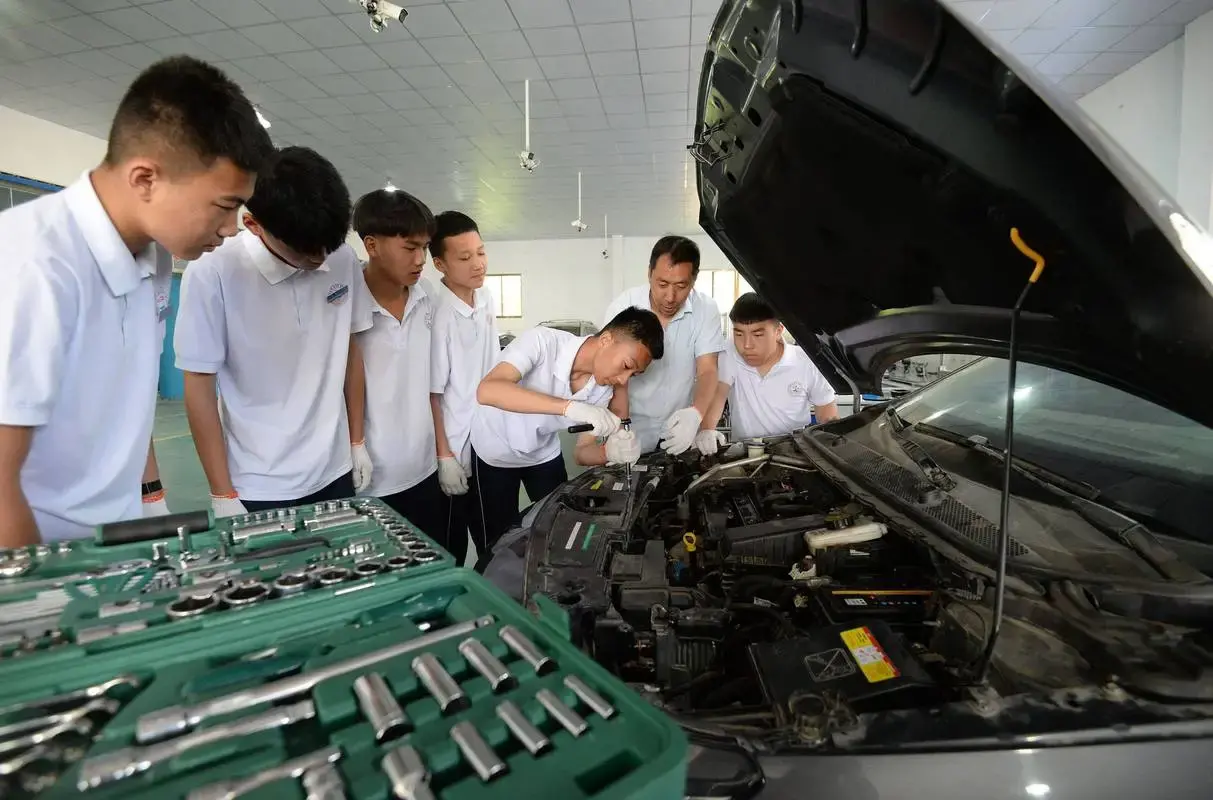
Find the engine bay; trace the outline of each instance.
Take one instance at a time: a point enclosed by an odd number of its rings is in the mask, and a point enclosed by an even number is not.
[[[1106,668],[1086,645],[1136,650],[1152,628],[1120,619],[1109,636],[1079,630],[1100,617],[1071,586],[1041,587],[1043,597],[1012,596],[988,679],[975,684],[970,671],[986,644],[992,617],[989,583],[944,558],[897,515],[886,518],[805,456],[790,436],[731,448],[714,457],[650,455],[633,468],[630,478],[620,468],[598,468],[569,482],[538,509],[526,553],[524,597],[546,596],[566,612],[575,643],[648,699],[693,729],[815,747],[845,736],[880,734],[874,717],[960,707],[979,716],[983,698],[1067,691],[1097,685]]]

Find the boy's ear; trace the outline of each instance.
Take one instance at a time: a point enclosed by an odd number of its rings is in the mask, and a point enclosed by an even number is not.
[[[377,238],[371,234],[367,236],[363,237],[363,243],[369,257],[373,257],[378,255],[378,247]]]

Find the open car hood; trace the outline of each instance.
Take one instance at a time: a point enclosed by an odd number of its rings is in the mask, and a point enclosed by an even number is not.
[[[1213,404],[1192,388],[1213,366],[1213,258],[1210,241],[1133,161],[1074,106],[933,0],[726,0],[715,22],[703,66],[694,143],[702,226],[770,304],[838,391],[878,391],[886,367],[913,354],[1007,355],[1011,311],[1035,266],[1012,242],[1011,229],[1046,260],[1042,277],[1027,296],[1019,328],[1020,358],[1084,375],[1133,393],[1208,425],[1213,423]]]

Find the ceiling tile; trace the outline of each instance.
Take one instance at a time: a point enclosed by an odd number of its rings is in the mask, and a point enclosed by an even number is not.
[[[165,0],[142,6],[143,10],[171,27],[177,32],[187,35],[222,29],[226,27],[223,22],[207,12],[192,0]]]
[[[484,117],[490,120],[513,119],[522,119],[522,112],[514,102],[503,102],[501,103],[492,103],[479,106],[479,109]]]
[[[360,40],[351,30],[334,17],[328,16],[289,22],[288,26],[315,47],[322,48],[336,47],[357,44]]]
[[[684,47],[690,44],[690,17],[676,17],[650,20],[635,25],[637,44],[640,49],[651,48]]]
[[[120,32],[90,16],[81,15],[60,20],[49,24],[76,40],[92,47],[109,47],[128,43],[132,41],[128,36]]]
[[[205,0],[206,11],[231,27],[237,27],[274,22],[275,17],[264,7],[254,0]]]
[[[85,13],[91,13],[129,6],[128,0],[63,0],[69,5]]]
[[[398,43],[391,43],[378,46],[372,45],[371,49],[384,61],[395,68],[410,68],[416,66],[424,66],[433,65],[434,61],[424,49],[415,42],[411,42],[406,46],[402,46]]]
[[[389,106],[376,94],[364,94],[344,96],[341,99],[344,105],[352,112],[358,114],[364,114],[384,112],[390,110]]]
[[[295,77],[287,80],[268,82],[268,86],[293,101],[303,101],[328,96],[314,84],[304,78]]]
[[[593,79],[588,77],[582,78],[571,78],[549,79],[549,84],[557,100],[567,100],[583,98],[594,98],[598,96],[598,90]]]
[[[647,118],[644,113],[624,114],[612,114],[608,113],[608,121],[613,129],[641,129],[647,127]]]
[[[1053,0],[1000,0],[980,19],[980,27],[989,31],[1022,29],[1030,26],[1053,4]]]
[[[1111,49],[1120,52],[1138,52],[1153,53],[1174,41],[1183,35],[1185,29],[1179,25],[1148,25],[1138,28],[1115,44]]]
[[[651,111],[656,110],[660,111],[667,110],[686,110],[688,107],[688,98],[686,94],[681,92],[672,92],[674,93],[654,94],[645,94],[645,100],[646,108]]]
[[[558,27],[556,28],[530,29],[524,32],[533,52],[537,56],[552,56],[582,53],[582,44],[575,27]]]
[[[563,99],[558,102],[562,112],[567,116],[589,115],[601,115],[604,111],[602,102],[597,96],[588,96],[583,98],[569,99]]]
[[[604,23],[580,26],[579,31],[586,52],[599,52],[623,50],[632,50],[636,48],[637,41],[632,22],[621,22],[619,23]]]
[[[463,2],[452,4],[451,8],[466,33],[484,33],[517,29],[518,24],[505,0],[463,0]]]
[[[551,27],[574,24],[574,20],[567,0],[508,0],[510,8],[518,24],[524,28]]]
[[[283,100],[287,99],[274,89],[264,83],[255,83],[242,84],[242,88],[245,92],[249,99],[256,103],[267,103],[278,100]]]
[[[531,58],[523,58],[514,60],[494,61],[491,66],[501,80],[508,83],[510,82],[539,79],[543,76],[537,60]]]
[[[628,0],[569,0],[576,21],[579,25],[592,23],[626,21],[630,21],[632,18]]]
[[[5,38],[10,38],[50,55],[59,55],[86,50],[89,46],[72,37],[47,25],[38,24],[9,30],[5,32]]]
[[[587,77],[591,75],[590,65],[583,53],[578,55],[554,56],[542,56],[538,58],[543,73],[549,80],[559,78],[574,78]]]
[[[530,47],[521,31],[517,30],[513,30],[486,34],[474,34],[472,39],[483,57],[490,60],[525,58],[532,55]]]
[[[643,96],[638,93],[630,95],[603,96],[600,103],[608,114],[645,113],[645,104]]]
[[[425,88],[449,86],[452,82],[443,69],[437,66],[424,66],[398,70],[411,87],[419,90]]]
[[[1058,0],[1053,6],[1045,10],[1034,22],[1034,27],[1045,28],[1070,28],[1086,26],[1113,6],[1118,0]]]
[[[254,26],[242,28],[241,32],[258,45],[266,52],[272,54],[305,51],[313,49],[309,43],[287,26],[279,23]]]
[[[639,56],[642,73],[670,72],[687,69],[690,61],[691,49],[687,47],[674,47],[670,48],[639,50]]]
[[[505,87],[499,81],[492,84],[459,84],[467,98],[476,104],[493,103],[507,103],[511,101],[511,97]]]
[[[159,53],[144,44],[134,43],[106,49],[102,51],[138,69],[143,69],[161,58]]]
[[[288,21],[316,17],[330,16],[332,12],[322,3],[318,0],[256,0],[258,2],[276,16],[279,20]],[[350,12],[358,11],[354,7],[348,6]]]
[[[1071,38],[1067,40],[1058,47],[1057,51],[1063,53],[1096,53],[1108,49],[1131,32],[1134,28],[1127,26],[1102,26],[1100,27],[1086,27],[1078,29]]]
[[[619,51],[617,52],[592,53],[588,56],[594,76],[605,76],[625,74],[636,74],[641,72],[637,55],[634,51]]]
[[[164,56],[188,55],[205,61],[212,62],[222,60],[218,56],[207,49],[202,44],[191,37],[185,36],[173,36],[166,38],[153,40],[148,43],[150,47],[158,51]]]
[[[410,6],[409,13],[405,26],[412,36],[422,41],[430,37],[458,35],[463,34],[465,31],[447,5],[439,3],[431,5]]]
[[[530,95],[532,102],[543,100],[550,100],[555,98],[546,80],[539,80],[531,79],[530,84]],[[520,104],[524,102],[525,94],[525,85],[523,81],[507,82],[506,87],[511,97]]]
[[[175,29],[149,14],[141,8],[127,8],[103,12],[94,15],[100,20],[111,27],[122,32],[136,41],[146,42],[155,39],[173,36],[178,33]]]
[[[1105,52],[1098,55],[1085,65],[1078,73],[1083,74],[1107,74],[1116,75],[1130,68],[1145,58],[1148,54],[1142,53]]]
[[[1054,53],[1044,57],[1034,66],[1041,74],[1053,76],[1061,76],[1068,75],[1080,69],[1096,56],[1092,53]]]
[[[489,65],[483,61],[470,62],[445,65],[444,70],[451,80],[462,86],[473,85],[499,85],[498,77]]]
[[[296,71],[299,75],[307,77],[340,73],[341,69],[320,51],[309,51],[307,52],[296,52],[279,54],[278,58],[289,67]]]
[[[340,97],[365,93],[369,90],[350,74],[335,74],[319,76],[312,79],[312,83],[330,96]],[[396,86],[399,82],[394,73],[390,73],[393,79],[392,84]]]
[[[256,76],[263,81],[285,80],[294,76],[295,72],[273,56],[259,56],[254,58],[238,59],[232,61],[236,66],[245,71]]]
[[[623,95],[634,95],[639,96],[642,92],[641,77],[637,74],[632,75],[596,75],[596,81],[600,95],[604,97]]]
[[[374,92],[395,91],[399,89],[409,89],[410,85],[400,70],[385,69],[362,71],[350,75],[368,90]]]
[[[1060,89],[1075,96],[1082,96],[1097,88],[1108,80],[1110,76],[1106,75],[1090,75],[1080,74],[1069,76],[1060,81],[1058,85]]]
[[[268,117],[272,120],[279,117],[288,120],[294,120],[301,119],[311,116],[311,112],[304,106],[292,100],[273,102],[266,111]]]
[[[691,13],[691,0],[642,0],[638,2],[633,2],[632,7],[633,17],[637,20],[676,17],[688,17]]]
[[[1095,25],[1137,25],[1146,23],[1158,16],[1171,5],[1170,0],[1120,0],[1115,5],[1095,20]]]
[[[0,37],[0,60],[6,60],[14,62],[26,61],[47,55],[46,52],[12,38]]]
[[[237,31],[231,30],[224,30],[198,34],[192,38],[208,50],[226,60],[255,57],[262,52],[260,48]]]
[[[680,90],[687,85],[688,72],[678,72],[656,73],[642,75],[642,83],[645,94],[657,94],[668,93]]]
[[[426,51],[438,64],[449,64],[479,60],[482,56],[472,41],[466,34],[461,36],[439,37],[426,39],[423,44]]]
[[[308,105],[315,114],[325,117],[343,116],[350,113],[350,108],[337,99],[332,97],[311,99],[307,101]]]
[[[399,91],[388,92],[380,94],[380,98],[391,108],[397,110],[404,110],[428,106],[428,101],[417,92],[412,90],[397,90]]]
[[[333,48],[323,50],[324,54],[344,71],[355,72],[366,70],[386,68],[386,64],[375,51],[363,45],[353,45],[353,46]]]
[[[1213,10],[1213,0],[1182,0],[1163,12],[1151,21],[1156,24],[1175,24],[1186,25],[1205,13]]]
[[[63,56],[65,60],[89,72],[102,77],[109,77],[129,74],[134,68],[130,65],[100,50],[90,50],[82,52],[70,54]]]
[[[1073,35],[1072,30],[1059,28],[1045,29],[1030,28],[1025,30],[1010,43],[1010,51],[1017,54],[1039,54],[1050,53]]]

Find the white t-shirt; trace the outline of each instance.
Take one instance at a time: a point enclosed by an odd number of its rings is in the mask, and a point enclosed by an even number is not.
[[[164,320],[167,315],[172,259],[158,261],[152,245],[134,257],[125,246],[86,174],[67,188],[0,213],[0,391],[0,424],[35,428],[31,449],[21,471],[21,485],[45,541],[88,536],[96,525],[142,516],[141,481],[153,428]]]
[[[643,451],[656,449],[662,428],[670,415],[692,403],[696,378],[696,359],[700,356],[724,351],[725,343],[719,309],[713,298],[702,292],[693,289],[684,305],[666,327],[664,334],[664,354],[661,360],[654,360],[642,374],[632,377],[628,384],[629,414],[632,421],[631,429],[639,438]],[[631,306],[651,310],[649,285],[645,284],[625,291],[608,306],[602,325],[606,326],[618,313]]]
[[[492,466],[506,468],[533,466],[547,462],[562,454],[558,431],[579,423],[563,416],[509,412],[490,406],[478,405],[473,419],[471,441],[477,456]],[[568,332],[540,326],[523,333],[503,350],[498,363],[510,363],[522,374],[519,386],[554,397],[578,401],[605,407],[613,396],[613,387],[598,385],[592,375],[578,392],[573,393],[570,386],[570,376],[576,354],[587,337],[578,337]]]
[[[246,230],[186,267],[175,331],[176,364],[181,370],[216,375],[232,482],[239,496],[253,500],[292,500],[314,493],[352,469],[344,386],[350,336],[371,327],[370,303],[358,260],[348,244],[338,249],[315,271],[296,270],[273,256],[255,234]]]
[[[731,437],[734,441],[785,434],[810,424],[814,406],[820,406],[835,402],[835,391],[800,346],[785,344],[783,356],[763,377],[756,368],[747,365],[731,344],[720,358],[719,381],[731,386],[729,394]]]
[[[497,363],[500,347],[491,294],[485,287],[474,291],[474,307],[463,302],[441,282],[434,289],[435,305],[431,344],[430,393],[442,395],[440,406],[449,447],[465,471],[471,468],[470,434],[473,416],[477,405],[476,394],[479,382]]]
[[[402,320],[398,320],[370,296],[373,326],[357,335],[366,370],[366,446],[373,465],[372,482],[364,493],[382,498],[411,488],[434,473],[437,467],[429,388],[430,372],[431,329],[433,322],[433,288],[423,279],[410,288]]]

